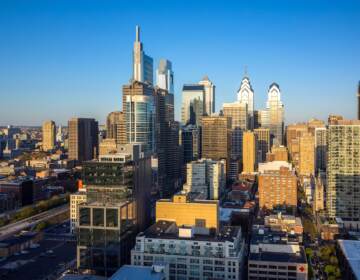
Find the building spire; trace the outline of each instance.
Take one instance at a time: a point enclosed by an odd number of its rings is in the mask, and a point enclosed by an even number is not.
[[[244,67],[244,76],[247,77],[248,77],[248,67],[246,64]]]
[[[140,29],[139,25],[136,25],[136,42],[140,42]]]

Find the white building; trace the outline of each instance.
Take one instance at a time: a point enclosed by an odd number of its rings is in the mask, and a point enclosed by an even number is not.
[[[199,83],[199,84],[204,86],[204,94],[205,92],[204,99],[204,103],[205,105],[204,110],[204,114],[211,116],[214,112],[215,114],[215,85],[209,80],[208,76],[205,76]]]
[[[204,194],[208,199],[215,200],[219,199],[220,196],[225,187],[226,182],[225,175],[225,160],[216,161],[209,159],[202,159],[197,161],[193,161],[187,164],[187,183],[183,185],[183,190],[187,192],[198,192]]]
[[[137,236],[135,248],[131,251],[131,264],[138,265],[150,266],[154,263],[161,262],[169,263],[170,269],[170,279],[197,279],[201,280],[210,279],[241,279],[243,264],[243,259],[245,248],[240,228],[236,227],[223,227],[218,233],[211,233],[208,229],[192,227],[177,227],[175,222],[169,221],[159,221],[145,231]]]
[[[86,189],[83,188],[78,190],[80,191],[76,193],[70,195],[70,231],[73,235],[74,234],[78,224],[78,213],[77,209],[78,205],[87,201]]]
[[[252,87],[250,81],[249,77],[246,76],[242,79],[240,87],[237,94],[237,98],[239,103],[245,104],[247,105],[248,115],[248,125],[247,129],[251,129],[250,130],[254,129],[254,92]]]
[[[159,66],[156,72],[156,83],[159,88],[167,90],[169,94],[174,94],[174,74],[172,70],[172,63],[168,60],[164,59],[160,59]]]

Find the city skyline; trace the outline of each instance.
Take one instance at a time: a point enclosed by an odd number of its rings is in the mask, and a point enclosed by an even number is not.
[[[126,84],[132,76],[131,50],[135,39],[135,25],[139,24],[142,30],[141,39],[146,53],[154,58],[154,74],[161,58],[169,59],[172,63],[175,83],[175,118],[180,121],[182,88],[184,84],[198,82],[206,74],[216,87],[216,113],[222,108],[222,104],[235,100],[246,66],[254,91],[255,109],[265,108],[268,88],[272,82],[279,83],[285,107],[285,123],[307,121],[311,116],[325,120],[330,113],[343,115],[347,118],[356,118],[356,99],[359,71],[356,67],[360,61],[359,56],[352,55],[352,51],[360,48],[359,21],[356,17],[360,5],[354,1],[344,3],[339,1],[329,2],[319,1],[311,6],[311,11],[307,9],[310,5],[307,1],[298,1],[290,4],[280,0],[271,4],[261,1],[250,4],[238,4],[230,2],[225,5],[210,3],[199,12],[200,4],[175,2],[172,6],[160,1],[153,5],[144,1],[137,7],[127,2],[121,4],[110,1],[100,9],[97,0],[85,6],[65,1],[52,5],[47,1],[39,1],[33,4],[24,4],[21,9],[17,1],[5,2],[0,3],[1,26],[0,34],[9,40],[0,46],[0,58],[3,63],[0,67],[0,80],[5,107],[0,112],[0,125],[40,125],[44,120],[51,119],[64,126],[71,117],[92,117],[104,125],[108,112],[121,110],[121,85]],[[160,15],[166,24],[160,25],[151,19]],[[184,11],[188,12],[187,21],[181,16]],[[217,10],[214,22],[208,19]],[[202,23],[195,12],[206,19]],[[91,22],[93,16],[97,21]]]

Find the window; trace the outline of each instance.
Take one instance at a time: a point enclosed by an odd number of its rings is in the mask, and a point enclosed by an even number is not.
[[[109,227],[117,227],[118,225],[118,210],[116,209],[106,209],[106,226]]]
[[[205,228],[206,226],[206,220],[204,219],[195,219],[195,225],[196,227],[200,227]]]
[[[90,226],[90,208],[80,208],[80,216],[79,220],[80,222],[80,226]]]
[[[93,226],[104,226],[104,209],[102,208],[93,208]]]

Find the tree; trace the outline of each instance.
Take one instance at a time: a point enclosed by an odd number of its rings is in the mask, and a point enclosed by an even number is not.
[[[49,223],[45,221],[38,223],[35,228],[35,231],[41,231],[48,227],[49,225]]]

